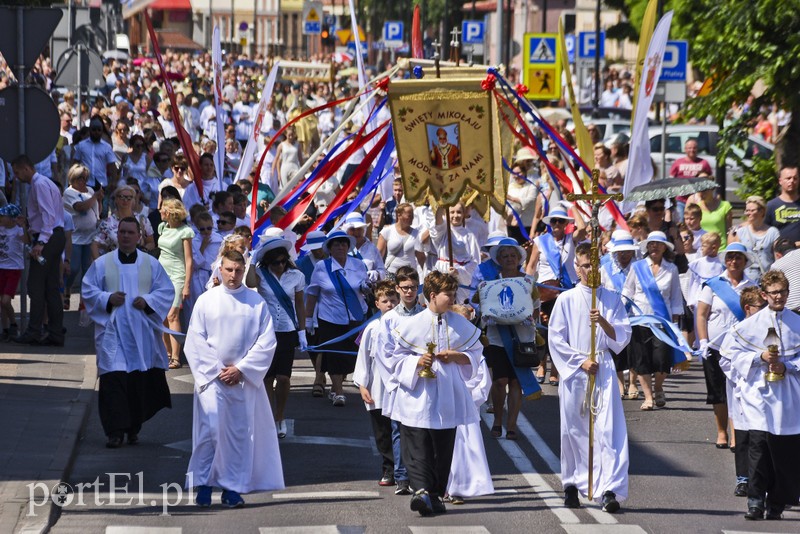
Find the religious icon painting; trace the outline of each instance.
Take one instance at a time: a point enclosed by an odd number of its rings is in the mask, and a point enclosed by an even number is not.
[[[461,152],[459,140],[459,131],[458,124],[454,123],[441,126],[433,123],[427,123],[426,127],[428,142],[428,146],[430,146],[430,155],[431,165],[436,168],[445,170],[454,168],[461,164]]]

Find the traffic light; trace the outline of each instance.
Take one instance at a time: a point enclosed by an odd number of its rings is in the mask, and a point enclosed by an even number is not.
[[[321,31],[321,40],[323,45],[334,46],[334,36],[330,29],[330,24],[323,24]]]

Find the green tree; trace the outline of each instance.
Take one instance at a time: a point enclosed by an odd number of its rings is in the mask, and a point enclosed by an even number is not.
[[[722,134],[725,141],[721,147],[730,156],[730,143],[742,143],[760,106],[774,104],[793,113],[789,128],[780,133],[775,158],[778,165],[797,165],[800,142],[800,64],[796,59],[800,54],[800,0],[760,0],[756,2],[742,2],[738,0],[682,0],[676,3],[672,36],[690,40],[690,56],[693,66],[705,77],[714,76],[715,83],[709,96],[691,99],[687,103],[687,116],[700,118],[710,116],[720,123],[734,104],[742,104],[750,99],[749,112],[739,120],[726,122]],[[775,168],[770,169],[761,161],[753,165],[743,181],[743,193],[764,192],[765,187],[775,183]],[[763,89],[754,91],[757,82]]]

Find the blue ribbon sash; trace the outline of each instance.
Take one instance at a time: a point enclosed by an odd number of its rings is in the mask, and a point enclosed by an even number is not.
[[[345,306],[355,321],[361,322],[364,318],[364,314],[359,301],[355,292],[346,279],[338,270],[334,273],[332,269],[332,258],[328,258],[324,260],[326,269],[334,287],[342,297]]]
[[[719,297],[735,316],[739,322],[744,320],[746,316],[742,307],[741,307],[739,294],[735,290],[723,276],[711,278],[705,281],[705,285],[709,286],[717,297]]]
[[[523,367],[517,367],[513,365],[514,339],[515,335],[512,331],[513,326],[509,325],[496,325],[503,343],[504,350],[510,362],[520,384],[524,397],[531,400],[537,400],[541,395],[541,388],[535,377],[531,368]]]
[[[280,284],[279,280],[269,271],[267,267],[261,265],[260,269],[265,280],[276,297],[279,304],[289,316],[294,324],[295,330],[299,330],[299,325],[294,306],[291,299]]]
[[[559,280],[564,288],[570,289],[574,287],[574,283],[569,276],[562,261],[561,254],[557,247],[555,240],[550,233],[542,234],[540,242],[542,246],[545,256],[552,271],[557,274]],[[570,238],[570,235],[566,235],[564,239]]]

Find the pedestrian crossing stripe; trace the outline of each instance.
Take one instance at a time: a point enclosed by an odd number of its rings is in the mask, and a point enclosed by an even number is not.
[[[555,44],[556,46],[555,38],[545,37],[531,37],[529,49],[532,51],[529,58],[529,62],[532,64],[556,64]]]

